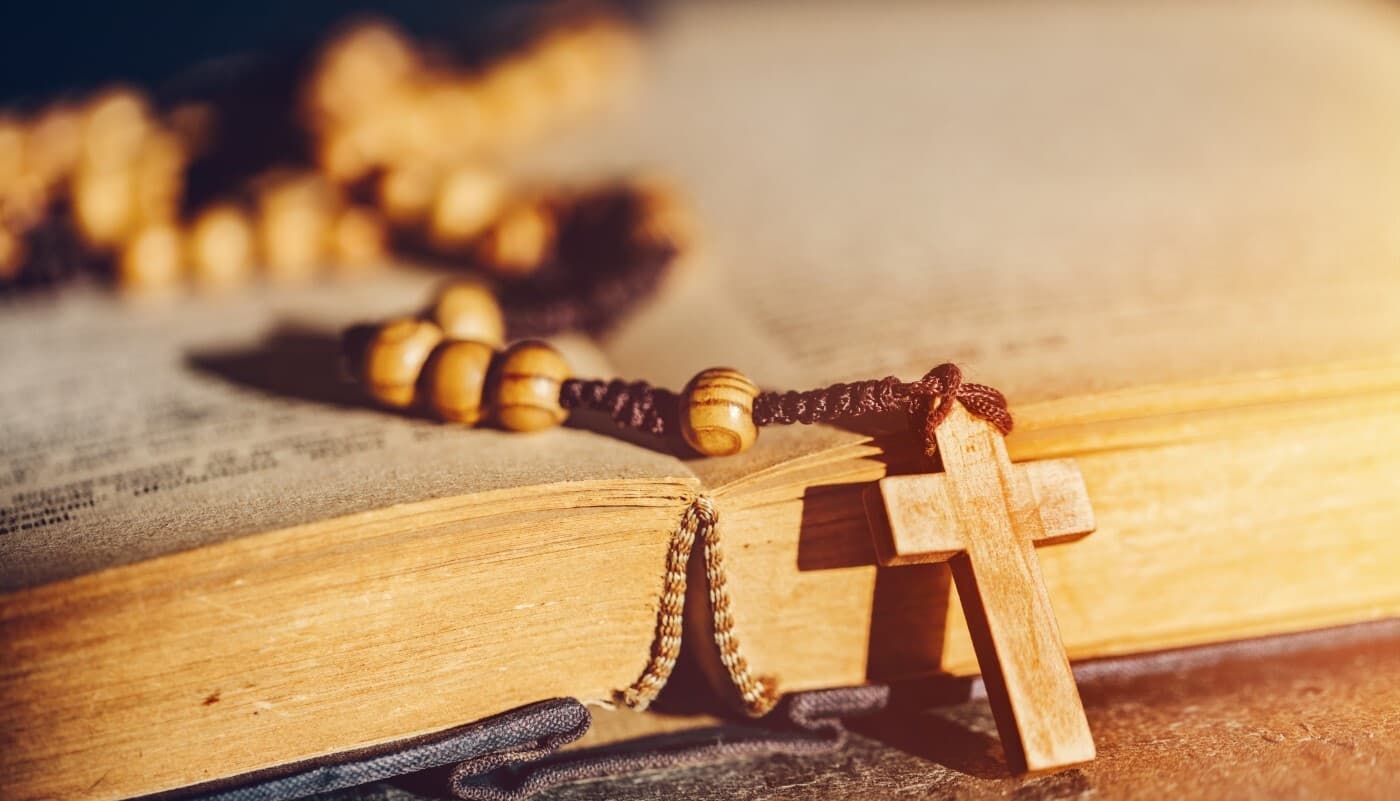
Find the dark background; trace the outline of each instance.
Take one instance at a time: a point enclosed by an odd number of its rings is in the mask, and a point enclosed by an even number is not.
[[[131,1],[75,3],[28,0],[9,6],[0,22],[0,105],[34,105],[57,94],[85,91],[112,82],[136,83],[156,91],[169,90],[213,71],[247,65],[251,61],[289,57],[323,38],[328,30],[344,19],[368,15],[388,17],[414,33],[454,43],[476,44],[505,19],[544,5],[543,0],[399,0],[395,2],[366,2],[362,0],[246,0],[242,2],[171,2]]]

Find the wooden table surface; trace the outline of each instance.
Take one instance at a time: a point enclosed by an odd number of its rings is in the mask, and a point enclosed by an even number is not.
[[[972,698],[951,704],[922,704],[911,690],[898,691],[889,711],[850,724],[858,732],[842,750],[820,756],[759,758],[574,785],[534,796],[541,801],[600,801],[604,799],[791,799],[834,798],[1015,799],[1019,801],[1084,798],[1107,799],[1400,799],[1400,621],[1390,621],[1284,638],[1075,667],[1100,756],[1086,766],[1044,776],[1012,777],[1005,768],[988,705],[973,686]],[[324,801],[417,801],[441,796],[441,774],[429,774],[319,797]],[[627,725],[628,719],[603,716],[598,727]]]

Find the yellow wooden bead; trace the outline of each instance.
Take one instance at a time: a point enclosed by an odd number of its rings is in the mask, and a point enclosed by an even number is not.
[[[505,326],[503,314],[494,294],[483,284],[472,281],[462,281],[450,284],[439,295],[432,309],[431,317],[442,329],[446,336],[452,339],[477,341],[500,347],[504,340]]]
[[[377,185],[377,205],[392,222],[401,225],[417,224],[424,219],[433,205],[438,187],[436,171],[426,166],[399,166],[387,170],[380,178]]]
[[[118,282],[122,288],[140,291],[163,290],[174,286],[181,280],[184,257],[180,230],[167,223],[159,223],[138,229],[123,247],[117,266]]]
[[[496,378],[493,404],[497,421],[505,428],[524,432],[541,430],[558,425],[566,419],[568,412],[558,403],[561,383],[571,376],[567,362],[559,352],[544,342],[527,340],[512,345],[501,357]]]
[[[362,380],[368,393],[381,404],[393,408],[407,408],[413,404],[417,396],[417,384],[425,363],[442,338],[442,331],[435,323],[414,318],[403,318],[382,325],[364,350]]]
[[[493,172],[479,168],[461,167],[446,175],[439,188],[431,214],[431,235],[434,243],[441,247],[451,249],[467,244],[487,227],[498,212],[503,201],[505,188],[502,179]]]
[[[133,175],[133,199],[134,213],[140,221],[149,223],[169,221],[176,218],[184,191],[185,169],[189,156],[183,143],[174,133],[160,129],[152,129],[142,141],[134,157],[131,167]]]
[[[352,206],[341,211],[335,218],[331,233],[331,244],[337,267],[344,272],[385,264],[387,257],[387,230],[378,215],[366,208]]]
[[[27,231],[44,220],[49,213],[51,193],[38,176],[26,172],[0,185],[0,222],[20,231]]]
[[[25,168],[40,179],[47,186],[54,185],[71,173],[81,154],[83,142],[81,117],[73,106],[54,104],[45,109],[29,128],[24,150]]]
[[[547,127],[551,110],[545,92],[536,72],[525,58],[517,57],[497,62],[481,76],[481,94],[487,129],[492,133],[491,145],[498,151],[508,151],[539,137]]]
[[[102,248],[115,246],[124,238],[132,226],[136,217],[133,193],[133,174],[126,169],[106,170],[83,167],[74,175],[70,191],[74,218],[83,237],[89,245]]]
[[[423,103],[434,138],[440,150],[439,155],[454,161],[460,161],[464,155],[480,149],[480,145],[486,123],[481,93],[473,81],[462,81],[458,76],[448,74],[423,87]]]
[[[759,392],[757,387],[741,373],[730,368],[711,368],[698,373],[687,385],[681,398],[679,414],[682,434],[687,443],[698,452],[707,456],[725,456],[740,453],[756,441],[758,431],[753,419],[753,403]]]
[[[340,35],[323,49],[311,81],[309,96],[312,114],[323,124],[332,120],[345,119],[373,113],[383,99],[393,93],[420,68],[419,60],[411,42],[395,29],[380,22],[367,22],[358,25]]]
[[[208,208],[197,217],[189,233],[187,247],[191,266],[196,282],[203,286],[213,288],[226,288],[241,285],[249,281],[253,268],[254,234],[252,224],[245,213],[232,204],[220,204]]]
[[[90,168],[109,170],[125,166],[135,155],[151,126],[149,105],[145,96],[133,90],[119,88],[103,92],[88,103],[83,113],[82,147],[83,157]]]
[[[338,127],[321,136],[316,145],[316,162],[321,172],[332,181],[340,185],[344,185],[360,180],[370,173],[376,160],[370,143],[366,141],[365,129],[361,127]]]
[[[539,201],[523,201],[508,206],[482,238],[477,247],[479,259],[500,274],[514,276],[528,275],[539,268],[553,246],[555,235],[555,220],[548,207]]]
[[[607,90],[606,77],[597,70],[595,63],[587,49],[589,45],[584,39],[584,32],[563,30],[548,36],[536,46],[530,56],[539,72],[546,96],[552,106],[558,107],[564,116],[578,115],[597,105],[600,98]]]
[[[277,281],[298,282],[312,278],[326,258],[335,198],[322,178],[308,174],[280,177],[268,183],[259,194],[257,230],[261,256],[270,277]]]
[[[470,341],[445,341],[436,348],[424,367],[420,385],[420,389],[429,408],[443,420],[474,425],[484,416],[484,390],[495,349],[483,343]]]

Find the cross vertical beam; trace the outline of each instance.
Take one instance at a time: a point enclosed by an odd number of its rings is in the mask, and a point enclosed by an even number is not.
[[[1093,521],[1082,479],[1071,462],[1038,463],[1044,467],[1011,464],[1001,434],[957,405],[935,433],[945,472],[939,474],[887,477],[869,491],[866,500],[882,565],[948,561],[957,586],[1008,763],[1018,771],[1042,771],[1093,760],[1095,748],[1035,552],[1035,544],[1064,541],[1092,532]]]

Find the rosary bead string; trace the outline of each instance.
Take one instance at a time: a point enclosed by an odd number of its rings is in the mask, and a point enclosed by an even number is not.
[[[403,318],[378,326],[351,326],[341,338],[346,366],[382,406],[427,409],[440,419],[470,426],[489,418],[505,429],[526,432],[559,426],[575,409],[603,413],[620,426],[656,436],[679,435],[697,452],[710,457],[738,454],[752,445],[761,426],[824,423],[881,412],[903,411],[931,457],[936,447],[935,431],[958,403],[1005,434],[1014,425],[1003,395],[992,387],[963,381],[960,369],[951,363],[939,364],[917,381],[904,382],[895,377],[836,384],[808,391],[762,392],[743,374],[730,368],[710,368],[697,373],[680,393],[639,381],[574,378],[562,354],[541,340],[520,340],[501,350],[500,343],[454,338],[452,332],[497,339],[503,315],[494,295],[476,283],[446,288],[433,306],[415,318]],[[759,717],[769,711],[780,697],[778,677],[754,672],[740,649],[721,546],[717,511],[708,496],[698,496],[682,516],[669,544],[651,657],[637,680],[616,695],[623,705],[644,710],[665,685],[679,658],[686,602],[687,566],[697,539],[702,541],[713,638],[721,661],[748,714]]]
[[[326,270],[353,274],[394,261],[401,246],[422,240],[422,255],[454,268],[463,261],[504,281],[528,284],[531,273],[548,261],[554,242],[553,198],[515,188],[502,164],[548,137],[606,109],[632,85],[642,46],[634,15],[591,5],[518,16],[507,47],[444,48],[416,41],[386,22],[366,21],[339,32],[298,67],[219,71],[216,81],[187,81],[197,92],[181,94],[178,105],[164,107],[142,89],[115,87],[85,98],[54,100],[32,114],[0,112],[0,151],[13,156],[0,173],[0,293],[42,286],[89,274],[130,290],[229,289],[262,277],[277,283],[304,281]]]
[[[628,382],[620,379],[606,380],[568,379],[560,387],[560,405],[569,410],[586,409],[606,414],[621,427],[629,428],[660,437],[676,430],[676,411],[678,396],[669,390],[653,387],[644,381]]]
[[[1006,435],[1014,426],[1004,395],[990,386],[963,381],[960,368],[950,363],[938,365],[914,382],[903,382],[895,376],[838,384],[806,391],[760,391],[745,375],[728,367],[701,370],[680,393],[637,381],[574,378],[564,357],[544,341],[520,340],[501,351],[504,315],[494,295],[481,284],[466,282],[445,287],[432,307],[416,317],[396,318],[378,326],[354,325],[343,334],[342,343],[347,370],[379,404],[394,409],[424,408],[440,419],[472,425],[489,417],[507,429],[530,432],[561,424],[575,409],[603,413],[621,427],[660,437],[679,435],[700,455],[729,456],[751,447],[761,426],[828,423],[874,414],[903,411],[922,438],[926,453],[933,454],[936,431],[956,402]]]
[[[837,384],[809,391],[761,392],[753,398],[751,416],[754,426],[830,423],[861,416],[894,411],[906,412],[923,436],[926,448],[932,444],[934,430],[946,419],[955,401],[963,404],[972,414],[987,421],[1003,434],[1011,432],[1014,423],[1003,394],[990,386],[962,381],[961,369],[947,362],[932,369],[916,382],[902,382],[896,377]],[[694,393],[692,386],[682,395],[641,382],[569,379],[561,388],[560,404],[568,409],[587,409],[606,413],[619,425],[662,437],[678,429],[678,403]]]

